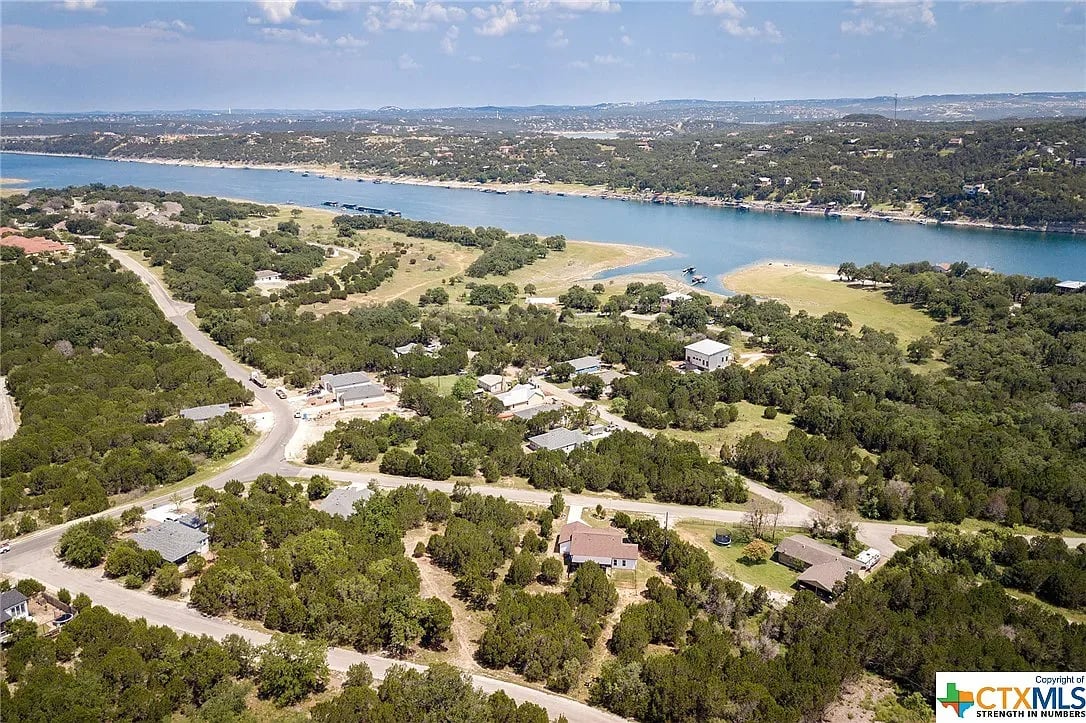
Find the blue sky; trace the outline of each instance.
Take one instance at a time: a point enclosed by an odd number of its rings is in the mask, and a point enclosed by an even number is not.
[[[725,100],[855,97],[898,94],[1086,90],[1086,4],[1079,2],[1014,1],[853,0],[834,2],[539,0],[519,1],[366,3],[329,0],[322,2],[111,2],[104,0],[0,2],[0,102],[5,110],[43,111],[214,108],[356,108],[479,105],[582,104],[678,98]]]

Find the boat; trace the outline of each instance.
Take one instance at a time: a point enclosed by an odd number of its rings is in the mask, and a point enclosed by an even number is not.
[[[691,278],[691,283],[696,285],[699,284],[703,284],[707,282],[707,277],[703,275],[696,275]]]
[[[303,172],[301,175],[304,177],[309,177],[310,174],[307,172]]]
[[[693,266],[689,266],[682,269],[682,273],[686,274],[690,274],[695,272],[697,267]]]
[[[324,201],[323,200],[322,205],[332,207],[338,207],[339,203],[335,201]]]

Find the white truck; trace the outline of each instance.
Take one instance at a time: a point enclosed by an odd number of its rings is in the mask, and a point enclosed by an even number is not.
[[[267,379],[263,373],[258,370],[253,370],[250,375],[250,381],[257,386],[263,388],[267,386]]]
[[[286,399],[288,396],[288,392],[286,388],[279,386],[274,390],[277,397],[281,399]]]

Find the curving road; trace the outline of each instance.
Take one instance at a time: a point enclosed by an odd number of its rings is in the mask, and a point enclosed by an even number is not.
[[[372,473],[352,473],[337,469],[299,466],[284,459],[284,449],[298,427],[289,403],[276,397],[272,389],[253,387],[249,381],[250,371],[200,331],[187,317],[193,306],[173,299],[159,279],[138,261],[122,251],[103,245],[104,250],[143,281],[159,308],[195,348],[219,362],[227,375],[252,388],[258,401],[274,413],[274,427],[259,440],[249,455],[203,483],[218,489],[231,479],[248,481],[265,472],[305,478],[322,473],[339,480],[390,487],[414,484],[451,493],[453,483]],[[262,645],[269,635],[236,625],[224,619],[206,618],[182,603],[158,599],[143,592],[128,590],[102,577],[100,572],[67,568],[57,561],[52,551],[64,529],[84,518],[20,537],[0,561],[0,572],[13,577],[32,576],[52,588],[68,587],[87,592],[97,602],[129,617],[144,617],[154,624],[168,625],[176,630],[221,638],[234,632]],[[661,520],[700,519],[733,524],[742,521],[743,511],[636,501],[616,497],[563,493],[567,503],[590,508],[601,502],[609,509],[653,516]],[[472,683],[488,693],[502,690],[516,700],[532,702],[546,708],[552,719],[564,715],[571,721],[621,721],[619,717],[563,696],[483,675],[473,674]],[[861,521],[858,538],[886,553],[899,549],[890,541],[893,534],[928,535],[926,527]],[[756,493],[781,504],[780,525],[803,526],[816,511],[790,497],[748,480],[748,486]],[[393,664],[421,667],[378,655],[363,655],[349,649],[331,648],[328,657],[331,668],[344,672],[350,665],[364,660],[379,679]],[[499,495],[515,502],[547,506],[552,493],[540,490],[478,485],[472,489],[483,494]],[[190,496],[196,485],[138,501],[145,508],[168,502],[176,496]],[[541,385],[554,395],[579,406],[584,401],[545,382]],[[623,428],[640,429],[628,421],[605,412],[604,419]],[[130,503],[94,515],[116,517],[136,503]],[[1073,546],[1084,538],[1065,538]]]

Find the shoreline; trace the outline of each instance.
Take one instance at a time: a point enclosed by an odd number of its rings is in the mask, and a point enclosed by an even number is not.
[[[296,173],[317,173],[335,179],[477,191],[488,193],[538,193],[544,195],[596,198],[662,205],[690,205],[732,209],[738,212],[778,213],[843,220],[892,222],[955,228],[1078,235],[1086,232],[1072,226],[1066,229],[1004,224],[972,220],[944,220],[892,211],[873,211],[849,207],[831,208],[763,201],[735,201],[682,193],[630,192],[616,191],[600,186],[586,186],[574,183],[551,184],[530,182],[522,183],[475,182],[361,173],[318,164],[289,164],[249,163],[179,159],[115,157],[67,153],[31,151],[3,151],[11,154],[57,157],[175,166],[245,170],[260,170]]]

